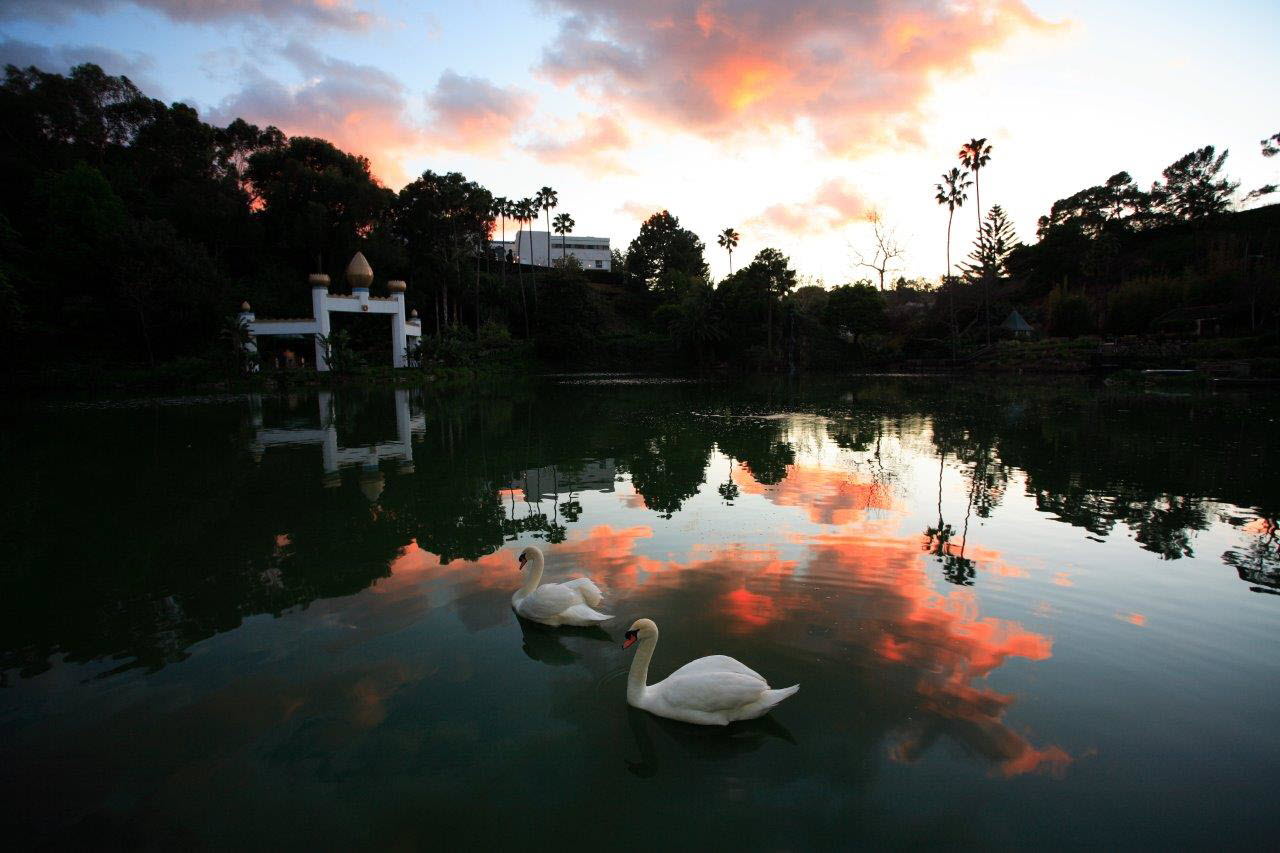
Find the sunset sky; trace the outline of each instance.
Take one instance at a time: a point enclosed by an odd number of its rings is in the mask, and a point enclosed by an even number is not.
[[[799,273],[835,285],[867,275],[852,265],[855,249],[870,250],[866,212],[878,209],[907,250],[903,272],[935,278],[944,272],[946,212],[933,201],[933,186],[970,136],[987,136],[995,152],[981,175],[982,205],[1003,204],[1025,241],[1053,201],[1126,169],[1144,187],[1181,154],[1206,144],[1231,149],[1227,170],[1246,189],[1280,181],[1280,162],[1260,157],[1258,140],[1280,130],[1273,58],[1280,35],[1280,4],[1251,0],[1137,2],[1036,0],[786,2],[754,0],[565,0],[447,3],[371,0],[1,0],[0,62],[60,71],[85,60],[130,77],[150,96],[193,104],[208,121],[224,124],[238,116],[294,134],[314,134],[369,157],[380,180],[396,189],[426,169],[462,172],[499,195],[522,197],[550,184],[582,234],[607,237],[624,249],[647,214],[666,207],[705,241],[714,278],[728,271],[714,235],[728,225],[742,233],[735,268],[765,245],[787,252]],[[953,260],[968,252],[977,216],[972,199],[955,217]]]

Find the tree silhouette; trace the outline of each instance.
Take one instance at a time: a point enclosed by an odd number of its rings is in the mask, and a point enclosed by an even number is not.
[[[1219,176],[1229,152],[1225,150],[1215,157],[1215,146],[1209,145],[1188,153],[1163,170],[1164,183],[1158,181],[1153,184],[1151,194],[1157,205],[1169,218],[1194,221],[1206,218],[1225,211],[1229,208],[1231,196],[1240,184]]]
[[[652,215],[642,224],[638,235],[629,245],[626,256],[626,265],[630,273],[645,281],[649,289],[664,289],[675,294],[670,274],[679,274],[689,278],[706,277],[707,267],[704,257],[704,244],[694,233],[680,226],[678,218],[664,209]]]
[[[558,206],[558,195],[556,191],[550,187],[544,186],[539,191],[537,195],[537,201],[540,208],[546,212],[547,222],[548,227],[547,234],[547,265],[551,267],[551,210]]]
[[[576,223],[568,213],[560,213],[555,217],[554,226],[555,233],[562,235],[562,264],[566,258],[565,240],[564,235],[571,232]]]
[[[855,265],[874,270],[878,276],[878,288],[882,293],[885,289],[885,278],[893,261],[904,254],[904,250],[897,241],[891,229],[887,227],[878,211],[872,211],[867,218],[873,229],[874,251],[869,261],[859,251]]]
[[[727,227],[717,237],[718,246],[727,250],[729,261],[729,271],[732,275],[732,251],[738,244],[740,237],[739,233],[731,227]]]
[[[968,179],[968,173],[953,167],[949,172],[942,173],[942,182],[935,186],[936,192],[935,198],[938,203],[947,207],[949,212],[947,234],[947,260],[946,279],[950,279],[951,275],[950,249],[951,227],[955,209],[962,206],[967,197],[967,188],[973,184]]]
[[[973,138],[961,147],[958,154],[960,161],[964,167],[971,171],[974,179],[975,197],[978,229],[981,233],[983,212],[980,201],[979,171],[989,162],[992,149],[985,138]]]
[[[1276,133],[1271,136],[1260,141],[1261,148],[1261,152],[1264,157],[1273,157],[1280,153],[1280,133]]]

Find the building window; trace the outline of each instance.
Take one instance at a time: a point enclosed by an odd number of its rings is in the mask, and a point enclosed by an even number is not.
[[[601,260],[597,260],[593,263],[595,263],[595,268],[600,269],[604,268],[603,267],[603,261]]]

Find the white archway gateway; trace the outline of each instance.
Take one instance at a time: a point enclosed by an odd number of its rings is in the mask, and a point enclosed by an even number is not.
[[[239,317],[247,325],[248,339],[244,346],[247,352],[257,353],[256,338],[262,336],[313,336],[316,369],[323,372],[330,369],[321,338],[327,338],[331,333],[331,312],[360,313],[390,315],[392,320],[391,337],[391,361],[393,367],[406,367],[409,338],[421,337],[421,323],[416,311],[406,318],[404,299],[406,284],[401,280],[387,281],[388,297],[377,297],[369,295],[374,272],[361,252],[356,252],[344,273],[352,291],[351,296],[330,293],[330,276],[322,273],[309,275],[314,315],[310,318],[284,319],[257,319],[248,302],[242,303]]]

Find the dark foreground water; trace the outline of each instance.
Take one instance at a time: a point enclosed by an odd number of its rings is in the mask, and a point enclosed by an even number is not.
[[[601,849],[845,848],[855,845],[1270,847],[1280,826],[1280,547],[1276,535],[1280,409],[1277,398],[928,380],[864,380],[835,385],[539,384],[444,397],[404,392],[9,406],[0,440],[0,807],[6,836],[55,846],[476,848],[491,845]],[[800,682],[802,691],[764,720],[719,731],[668,722],[627,709],[621,632],[640,615],[662,626],[653,679],[704,653],[731,653],[780,686]],[[615,621],[598,633],[520,625],[508,602],[521,580],[514,554],[533,541],[548,552],[548,581],[588,573],[604,586]]]

